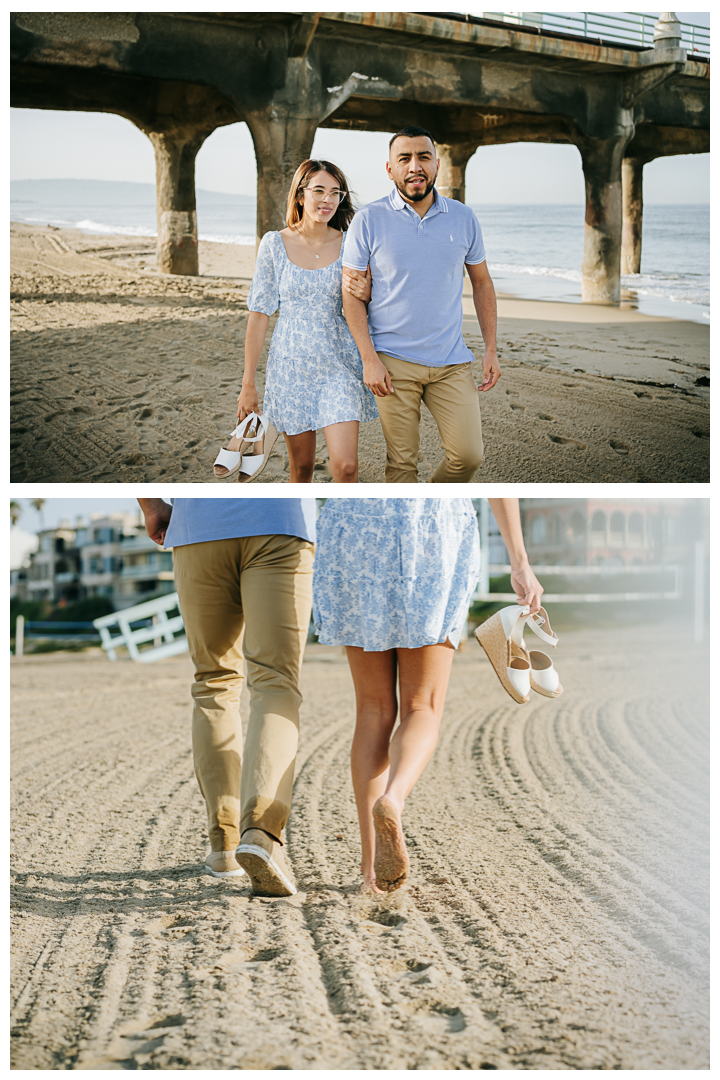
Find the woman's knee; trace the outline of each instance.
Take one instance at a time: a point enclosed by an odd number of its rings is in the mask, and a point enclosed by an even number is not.
[[[357,474],[358,466],[357,458],[353,457],[349,457],[341,460],[335,460],[331,462],[334,478],[339,482],[350,482],[354,480]]]
[[[357,702],[357,717],[358,727],[363,727],[364,729],[373,728],[380,730],[391,729],[397,716],[397,700],[394,694],[381,694],[362,695]]]
[[[293,481],[300,483],[308,483],[312,481],[314,469],[314,460],[298,461],[292,462],[291,470],[293,475]]]

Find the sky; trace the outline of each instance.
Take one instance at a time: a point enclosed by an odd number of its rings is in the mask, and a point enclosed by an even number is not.
[[[149,139],[129,121],[113,114],[82,113],[13,109],[11,113],[11,179],[73,179],[113,180],[155,183],[154,155]],[[480,147],[467,166],[467,203],[583,203],[584,188],[579,151],[570,145],[516,144]],[[345,171],[361,204],[386,195],[389,184],[384,170],[388,137],[385,133],[318,129],[312,155],[334,161]],[[204,190],[255,196],[256,172],[253,145],[247,125],[241,123],[217,129],[202,146],[196,161],[196,187]],[[644,195],[646,203],[709,203],[709,154],[663,157],[644,166]],[[680,12],[681,20],[709,26],[708,13]]]

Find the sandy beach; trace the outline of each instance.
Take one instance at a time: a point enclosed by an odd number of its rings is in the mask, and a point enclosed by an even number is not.
[[[707,650],[690,646],[686,629],[655,627],[564,633],[556,662],[566,688],[562,699],[514,706],[474,642],[456,656],[438,751],[407,804],[405,819],[412,875],[409,887],[377,900],[359,895],[359,843],[348,771],[354,710],[350,676],[340,650],[311,645],[304,668],[301,747],[286,851],[300,885],[297,897],[276,900],[253,898],[248,888],[204,876],[205,812],[192,771],[189,724],[191,665],[186,656],[144,666],[95,654],[32,656],[13,661],[13,1068],[18,1069],[707,1069]]]
[[[200,242],[201,276],[190,279],[155,274],[153,241],[15,224],[11,228],[12,303],[11,480],[21,482],[213,482],[212,461],[233,425],[240,378],[247,298],[254,258],[253,248]],[[709,327],[691,322],[645,316],[633,310],[500,298],[499,353],[504,378],[481,402],[487,461],[474,479],[489,482],[707,482],[709,478]],[[383,480],[384,442],[378,421],[360,426],[360,482]],[[427,480],[443,454],[434,422],[423,406],[420,479]],[[287,481],[287,456],[281,439],[262,480],[278,484]],[[482,356],[481,337],[466,296],[466,340],[477,358]],[[330,482],[326,448],[320,435],[315,480]],[[261,396],[267,347],[258,371]],[[476,360],[474,373],[481,382],[481,362]]]

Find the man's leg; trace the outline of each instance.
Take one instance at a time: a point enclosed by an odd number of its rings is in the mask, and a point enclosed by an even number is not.
[[[213,852],[234,851],[239,839],[240,791],[242,748],[239,701],[243,675],[243,659],[240,647],[243,618],[240,585],[241,540],[226,539],[175,547],[173,553],[176,583],[191,656],[195,667],[195,680],[193,686],[192,746],[196,776],[207,807],[210,844]]]
[[[250,829],[261,829],[280,843],[290,808],[299,730],[299,676],[311,611],[313,546],[300,538],[281,535],[242,538],[241,594],[246,626],[243,645],[247,665],[250,711],[246,737],[242,777],[241,834]]]
[[[387,448],[385,478],[386,483],[418,483],[417,463],[420,441],[420,403],[428,371],[426,367],[396,358],[380,352],[379,357],[389,371],[394,392],[384,397],[375,397]]]
[[[483,462],[483,443],[478,392],[468,363],[435,369],[435,373],[425,389],[423,399],[437,424],[445,457],[433,474],[430,483],[451,483],[470,482],[474,474]]]

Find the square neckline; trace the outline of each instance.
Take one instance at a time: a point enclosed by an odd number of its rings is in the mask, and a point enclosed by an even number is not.
[[[293,266],[306,272],[317,272],[321,270],[330,268],[342,259],[343,249],[346,233],[341,232],[341,250],[339,256],[331,263],[321,267],[313,268],[306,268],[295,263],[290,259],[280,230],[278,230],[277,234],[280,240],[287,261]]]

